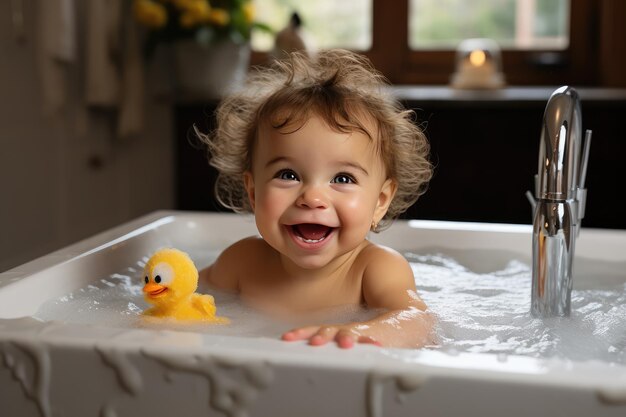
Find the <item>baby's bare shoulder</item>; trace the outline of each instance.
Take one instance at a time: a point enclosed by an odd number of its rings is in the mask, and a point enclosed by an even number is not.
[[[242,239],[234,243],[225,249],[222,253],[235,253],[239,251],[252,250],[259,250],[265,245],[265,241],[261,237],[257,236],[251,236]]]
[[[397,251],[388,247],[375,244],[370,242],[359,254],[359,262],[362,262],[365,267],[376,267],[381,266],[384,268],[390,266],[400,266],[402,267],[408,265],[405,257]]]
[[[234,270],[237,270],[243,268],[247,269],[260,260],[266,259],[271,249],[267,243],[260,237],[253,236],[251,237],[245,238],[233,244],[227,248],[221,253],[216,262],[223,263]]]
[[[249,237],[236,242],[222,251],[216,260],[207,270],[203,271],[203,275],[207,278],[208,282],[220,288],[230,290],[238,290],[239,286],[240,280],[258,268],[258,263],[262,261],[268,254],[268,245],[259,237]]]
[[[393,249],[378,245],[370,244],[359,256],[365,258],[362,279],[362,286],[363,294],[367,304],[371,307],[394,308],[403,308],[410,305],[422,304],[415,292],[415,281],[411,266],[403,255]]]

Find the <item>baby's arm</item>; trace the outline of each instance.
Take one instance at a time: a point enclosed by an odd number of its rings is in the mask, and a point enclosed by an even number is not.
[[[432,343],[433,318],[426,312],[426,306],[416,292],[413,273],[407,261],[397,252],[375,246],[368,255],[369,261],[364,272],[362,284],[363,295],[368,308],[385,309],[382,314],[368,321],[338,325],[312,326],[293,330],[283,335],[283,340],[309,340],[310,345],[323,345],[334,340],[341,348],[350,348],[356,343],[368,343],[388,347],[418,348]]]

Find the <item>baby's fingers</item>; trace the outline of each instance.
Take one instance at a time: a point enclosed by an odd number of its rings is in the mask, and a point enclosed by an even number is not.
[[[308,327],[305,327],[292,330],[282,335],[282,340],[289,341],[309,340],[309,344],[313,346],[320,346],[332,341],[337,333],[338,329],[332,326],[312,326]]]
[[[287,341],[292,341],[309,340],[309,344],[313,346],[322,346],[334,340],[340,348],[347,349],[352,348],[356,343],[371,344],[382,346],[380,342],[368,336],[361,335],[351,329],[341,328],[334,326],[310,326],[301,328],[294,329],[287,332],[282,335],[282,340]]]
[[[372,344],[378,346],[383,346],[380,342],[368,336],[360,335],[352,330],[345,329],[338,332],[336,338],[337,345],[341,348],[348,349],[353,347],[355,343],[368,344]]]
[[[322,326],[309,340],[309,344],[313,346],[320,346],[326,344],[334,339],[338,331],[337,327],[327,326]]]
[[[287,341],[297,341],[302,340],[309,339],[316,333],[317,333],[320,328],[319,326],[310,326],[301,328],[293,329],[287,332],[282,335],[282,340]]]
[[[347,349],[352,348],[357,340],[357,335],[351,331],[343,329],[338,332],[335,339],[337,344],[340,348]]]

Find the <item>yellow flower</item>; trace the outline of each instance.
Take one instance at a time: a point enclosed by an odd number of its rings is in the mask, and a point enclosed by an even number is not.
[[[188,14],[188,16],[183,19],[181,15],[181,24],[181,26],[183,21],[188,23],[192,22],[195,24],[207,19],[211,8],[209,2],[206,0],[172,0],[176,8],[180,11],[182,15]]]
[[[148,27],[146,42],[146,50],[150,53],[161,42],[178,41],[195,37],[200,43],[208,43],[215,42],[224,37],[239,34],[242,42],[249,40],[251,31],[255,28],[264,26],[255,24],[255,9],[252,0],[131,0],[133,5],[133,12],[135,19],[143,26]],[[219,3],[220,7],[212,7]]]
[[[134,12],[137,20],[146,27],[155,28],[163,27],[167,22],[167,12],[164,6],[149,0],[134,0]]]
[[[208,15],[208,12],[209,14],[211,8],[208,2],[207,2],[203,0],[199,0],[201,1],[196,1],[193,5],[189,10],[193,13],[197,14],[199,16]]]
[[[242,8],[244,16],[245,22],[249,24],[253,22],[255,15],[255,10],[254,5],[251,1],[246,3],[242,6]]]
[[[207,19],[209,22],[219,26],[225,26],[230,22],[230,17],[227,10],[218,8],[211,9]]]
[[[198,1],[196,0],[172,0],[172,2],[175,6],[177,8],[181,10],[187,10],[194,6],[192,5]]]
[[[180,5],[182,5],[181,10],[185,10],[181,13],[180,20],[181,27],[190,28],[198,25],[209,20],[211,9],[209,3],[205,0],[178,0]]]

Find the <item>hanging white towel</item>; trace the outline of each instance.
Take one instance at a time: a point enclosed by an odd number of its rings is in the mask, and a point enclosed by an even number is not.
[[[76,31],[75,8],[74,0],[43,0],[39,2],[38,18],[39,38],[38,63],[40,70],[44,113],[54,115],[65,107],[67,100],[67,66],[76,60]]]
[[[121,60],[119,43],[120,39],[119,32],[121,28],[121,0],[88,0],[86,26],[85,66],[86,74],[86,101],[89,106],[118,107],[120,98],[120,81],[118,71],[118,65]]]
[[[141,133],[143,127],[144,89],[144,80],[143,76],[144,72],[137,24],[131,17],[125,20],[125,46],[123,55],[122,88],[123,93],[119,111],[119,117],[117,129],[118,138],[126,138]]]
[[[86,67],[86,101],[88,106],[109,108],[118,111],[117,135],[121,138],[126,138],[140,133],[143,126],[143,68],[136,23],[132,17],[131,2],[120,0],[89,0],[87,15],[87,31],[85,51]]]
[[[118,112],[117,137],[126,138],[141,133],[143,126],[143,66],[136,23],[132,17],[130,2],[123,0],[87,0],[84,51],[84,65],[78,65],[85,70],[85,102],[88,109],[103,108]],[[77,61],[76,16],[75,0],[40,0],[39,5],[39,66],[41,74],[44,112],[52,117],[56,115],[67,105],[68,85],[67,75],[69,66]]]

